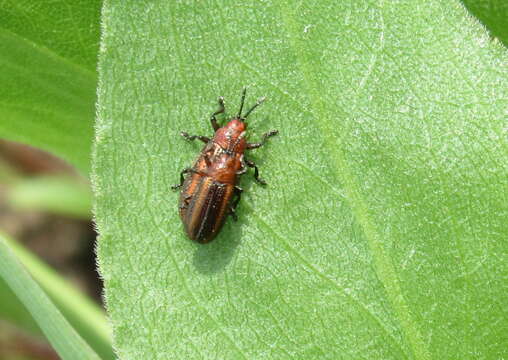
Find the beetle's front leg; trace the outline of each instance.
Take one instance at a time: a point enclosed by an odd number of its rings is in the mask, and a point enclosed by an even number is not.
[[[248,143],[246,147],[246,149],[255,149],[260,147],[264,145],[266,141],[269,137],[274,136],[278,134],[278,130],[273,130],[263,134],[261,142],[257,143]]]
[[[193,169],[191,168],[186,168],[182,170],[180,174],[180,184],[176,184],[172,186],[171,187],[172,190],[176,190],[181,187],[182,187],[185,180],[184,175],[189,173],[193,173],[197,172]]]
[[[209,138],[205,136],[195,135],[190,135],[186,132],[181,132],[181,136],[185,138],[186,140],[191,141],[198,139],[203,142],[206,143],[207,143],[211,140]]]
[[[217,122],[216,115],[226,112],[225,111],[224,99],[221,95],[218,99],[219,107],[219,109],[211,115],[210,121],[215,132],[216,131],[220,128],[220,127]]]
[[[246,173],[247,169],[246,162],[243,154],[240,159],[241,165],[240,169],[235,173],[238,175],[242,175]]]
[[[243,191],[243,189],[238,186],[235,186],[234,189],[234,195],[236,195],[236,198],[233,200],[231,205],[230,206],[229,212],[231,215],[234,221],[237,221],[238,219],[237,215],[236,214],[236,208],[241,198],[241,195]]]
[[[259,178],[259,173],[258,168],[255,163],[249,160],[245,160],[246,165],[252,168],[254,168],[254,177],[257,182],[262,185],[266,185],[267,183],[263,179]]]

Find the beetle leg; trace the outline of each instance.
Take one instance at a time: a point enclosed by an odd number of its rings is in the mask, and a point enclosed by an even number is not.
[[[259,178],[259,173],[258,168],[255,163],[249,160],[245,160],[247,166],[254,168],[254,177],[257,182],[262,185],[266,185],[266,182],[261,178]]]
[[[195,170],[191,168],[186,168],[182,170],[180,174],[180,184],[176,184],[172,186],[171,187],[172,190],[175,190],[179,188],[183,185],[185,179],[184,178],[184,174],[192,173],[196,171]]]
[[[186,209],[188,206],[192,197],[192,195],[188,194],[184,197],[182,204],[178,207],[181,209]]]
[[[190,135],[186,132],[181,132],[181,136],[182,136],[189,141],[194,141],[192,140],[198,139],[205,143],[207,143],[211,140],[207,137],[198,135]]]
[[[233,201],[232,206],[233,209],[237,209],[236,208],[241,198],[241,195],[243,191],[242,187],[236,186],[235,185],[234,192],[236,195],[237,196],[235,200]]]
[[[234,189],[234,193],[236,196],[231,205],[230,204],[229,212],[231,215],[234,221],[236,221],[239,219],[238,218],[235,211],[238,204],[241,198],[241,194],[243,191],[243,189],[238,186],[235,186]]]
[[[220,127],[217,122],[216,115],[220,114],[225,112],[224,99],[221,95],[218,99],[219,107],[219,109],[211,115],[210,121],[215,132],[216,131],[220,128]]]
[[[247,169],[247,168],[244,157],[242,154],[240,161],[241,161],[241,167],[236,173],[237,175],[241,175],[246,173]]]
[[[273,130],[263,134],[261,142],[257,143],[248,143],[246,147],[246,149],[255,149],[260,147],[264,145],[267,139],[270,137],[278,134],[278,130]]]

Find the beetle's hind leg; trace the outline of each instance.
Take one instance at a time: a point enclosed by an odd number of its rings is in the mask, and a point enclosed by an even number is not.
[[[215,132],[216,131],[220,128],[220,127],[218,123],[217,122],[216,115],[220,114],[225,112],[224,98],[222,96],[218,98],[219,108],[218,110],[211,115],[210,121]]]
[[[190,135],[186,132],[181,132],[181,136],[185,138],[186,140],[191,141],[198,139],[203,142],[207,144],[210,140],[211,139],[205,136],[195,135]]]
[[[278,130],[272,130],[268,132],[264,134],[263,134],[261,142],[257,143],[248,143],[246,147],[246,149],[255,149],[260,147],[264,145],[269,137],[274,136],[278,134]]]
[[[171,187],[172,190],[176,190],[181,187],[182,187],[185,180],[184,175],[190,173],[192,173],[197,172],[194,169],[190,168],[186,168],[182,170],[180,174],[180,184],[176,184],[172,186]]]
[[[238,216],[236,214],[236,208],[241,198],[241,195],[243,191],[243,189],[237,186],[235,186],[234,189],[234,195],[236,195],[236,198],[235,198],[230,206],[229,211],[229,213],[232,217],[234,221],[237,221],[238,220]]]
[[[249,160],[245,160],[246,165],[249,167],[254,168],[254,177],[257,182],[262,185],[266,185],[267,184],[266,181],[259,177],[259,171],[257,166],[254,162]]]

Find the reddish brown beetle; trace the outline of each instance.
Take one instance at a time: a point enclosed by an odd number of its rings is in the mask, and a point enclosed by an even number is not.
[[[206,144],[192,168],[185,168],[180,175],[180,184],[174,185],[173,190],[182,187],[179,203],[180,215],[186,232],[190,239],[204,244],[213,240],[220,230],[229,214],[237,221],[235,210],[241,198],[242,189],[237,184],[241,175],[247,171],[247,167],[254,168],[254,178],[259,184],[266,185],[265,181],[260,178],[258,169],[254,162],[247,160],[244,155],[244,151],[261,147],[269,137],[277,134],[278,130],[273,130],[264,134],[260,143],[247,143],[245,138],[247,125],[245,121],[249,114],[266,99],[261,97],[253,107],[242,117],[242,111],[247,89],[243,89],[239,113],[223,127],[218,126],[216,116],[225,112],[224,99],[219,97],[219,109],[211,115],[210,121],[215,132],[213,139],[204,136],[192,135],[182,131],[181,135],[188,140],[199,139]]]

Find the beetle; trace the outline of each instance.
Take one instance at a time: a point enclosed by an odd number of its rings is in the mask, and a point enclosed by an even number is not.
[[[190,141],[197,139],[206,144],[192,167],[183,169],[180,174],[180,183],[171,187],[175,190],[181,188],[179,203],[179,212],[186,232],[189,238],[200,243],[208,243],[214,239],[222,227],[228,215],[232,216],[236,222],[237,218],[235,211],[240,200],[243,189],[238,186],[240,176],[246,173],[247,167],[254,168],[254,178],[260,185],[266,185],[265,181],[259,177],[259,170],[255,163],[245,158],[244,151],[262,147],[268,138],[277,134],[277,130],[270,131],[262,135],[262,140],[257,143],[248,143],[245,138],[247,126],[246,119],[266,98],[261,98],[242,116],[246,93],[246,88],[243,88],[239,111],[236,116],[232,117],[223,128],[219,126],[216,116],[225,112],[224,97],[218,97],[219,109],[211,115],[210,121],[215,133],[213,138],[181,132],[181,136]]]

